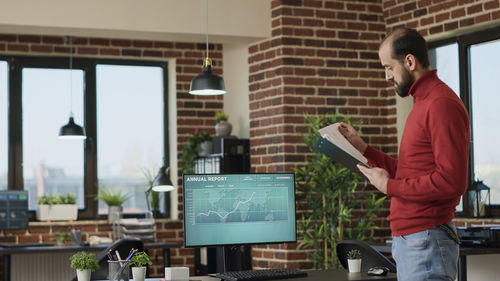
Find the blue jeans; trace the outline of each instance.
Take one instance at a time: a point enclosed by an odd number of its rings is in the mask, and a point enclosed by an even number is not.
[[[457,267],[459,251],[459,245],[449,237],[447,233],[439,227],[435,227],[430,229],[409,235],[399,236],[393,236],[392,247],[392,255],[396,262],[397,266],[397,273],[398,281],[413,281],[436,280],[455,280],[457,273]],[[454,229],[456,234],[456,229],[453,223],[448,224]]]

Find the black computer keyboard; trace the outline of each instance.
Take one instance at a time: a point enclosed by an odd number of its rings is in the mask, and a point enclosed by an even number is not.
[[[284,279],[293,278],[306,277],[308,273],[295,269],[266,269],[262,270],[254,270],[236,271],[221,273],[217,273],[216,277],[224,280],[235,281],[267,280]]]

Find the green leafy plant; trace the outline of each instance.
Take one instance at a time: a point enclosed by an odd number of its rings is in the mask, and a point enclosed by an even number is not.
[[[183,173],[194,173],[194,161],[198,156],[201,151],[200,144],[205,141],[208,141],[212,139],[208,132],[204,131],[201,135],[195,134],[187,139],[185,146],[184,146],[182,155],[180,159],[181,160],[179,166]]]
[[[122,190],[116,190],[111,186],[108,188],[102,187],[104,186],[99,186],[99,194],[94,198],[97,200],[101,200],[109,206],[121,206],[127,199],[131,197],[132,193],[122,193]]]
[[[216,123],[219,123],[221,121],[227,121],[229,117],[227,114],[222,111],[219,111],[215,113],[215,119]]]
[[[157,192],[151,192],[150,191],[148,200],[150,200],[151,207],[152,211],[159,211],[160,207],[159,208],[160,200],[160,194]],[[145,168],[142,169],[143,173],[143,174],[147,181],[147,185],[146,190],[150,188],[152,185],[154,178],[154,173]]]
[[[319,116],[304,116],[308,123],[308,132],[304,137],[304,141],[312,153],[301,168],[295,169],[298,188],[299,192],[297,196],[301,203],[308,206],[308,210],[302,214],[301,219],[297,222],[299,249],[305,249],[309,259],[313,261],[313,268],[318,269],[338,268],[341,266],[336,254],[336,248],[337,242],[346,239],[355,239],[369,242],[373,242],[373,232],[378,228],[372,220],[382,209],[382,204],[385,198],[374,194],[370,196],[357,190],[361,178],[348,169],[336,163],[330,158],[315,150],[314,146],[319,137],[318,129],[340,121],[351,123],[347,118],[332,114]]]
[[[39,205],[47,205],[68,204],[75,204],[76,202],[76,197],[75,195],[71,193],[67,193],[66,195],[61,194],[57,195],[53,195],[45,194],[41,196],[40,195],[37,199]]]
[[[152,265],[152,263],[147,253],[143,251],[141,252],[137,252],[137,249],[132,249],[131,253],[132,252],[136,252],[134,255],[130,260],[130,264],[134,267],[142,267],[148,265]]]
[[[351,249],[347,254],[347,258],[350,259],[354,260],[355,259],[361,259],[361,252],[357,249]]]
[[[80,251],[70,257],[70,267],[77,270],[81,270],[90,269],[92,272],[98,269],[99,267],[97,260],[95,258],[95,254],[82,251]]]
[[[63,244],[67,241],[69,241],[69,234],[67,232],[61,231],[56,231],[54,234],[55,237],[58,244]]]
[[[206,131],[202,132],[202,133],[200,137],[201,142],[207,141],[211,141],[212,139],[211,135]]]

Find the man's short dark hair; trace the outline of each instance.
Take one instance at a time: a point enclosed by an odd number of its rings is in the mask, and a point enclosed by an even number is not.
[[[422,65],[425,68],[429,67],[429,62],[427,45],[425,40],[416,30],[403,27],[395,29],[385,37],[384,41],[388,39],[388,38],[392,38],[392,57],[397,60],[401,61],[409,54],[414,55]]]

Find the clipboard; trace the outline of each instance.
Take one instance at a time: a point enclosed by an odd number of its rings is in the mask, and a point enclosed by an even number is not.
[[[324,137],[320,137],[313,147],[320,152],[331,158],[336,162],[344,166],[360,176],[367,179],[365,175],[358,169],[356,165],[359,164],[369,167],[368,163],[364,163],[360,161],[336,145],[325,138]]]

